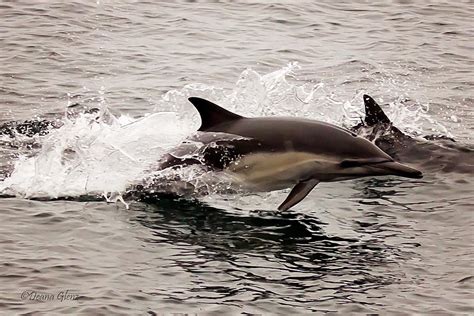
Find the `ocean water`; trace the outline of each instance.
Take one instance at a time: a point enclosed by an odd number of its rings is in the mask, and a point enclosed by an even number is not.
[[[363,1],[334,3],[330,1],[40,1],[0,1],[0,123],[46,118],[59,127],[42,136],[0,135],[0,313],[7,315],[51,315],[68,313],[82,315],[155,315],[188,314],[196,315],[378,314],[468,315],[474,313],[474,220],[473,181],[474,81],[472,1]],[[382,177],[321,184],[302,202],[284,214],[275,210],[289,190],[261,193],[219,193],[175,199],[166,195],[147,203],[124,198],[126,189],[155,175],[157,160],[199,127],[199,116],[187,99],[190,95],[204,97],[245,116],[283,115],[317,119],[350,128],[363,118],[363,94],[374,96],[397,127],[417,140],[426,135],[444,135],[456,140],[456,146],[440,146],[413,157],[412,165],[425,172],[422,180]],[[178,176],[207,187],[209,178],[190,170]],[[86,108],[98,108],[98,113],[83,113]],[[67,113],[71,106],[78,110],[75,114]],[[443,165],[448,159],[454,163],[447,168]]]

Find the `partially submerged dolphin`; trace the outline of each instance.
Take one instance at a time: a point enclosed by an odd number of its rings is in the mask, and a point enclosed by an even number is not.
[[[212,134],[219,133],[234,135],[237,137],[215,142],[215,146],[208,146],[200,159],[181,158],[171,155],[162,163],[162,168],[181,164],[202,163],[210,167],[224,170],[235,178],[238,182],[252,190],[259,191],[270,191],[292,187],[290,194],[277,209],[285,211],[302,201],[318,183],[351,179],[368,176],[395,175],[411,178],[422,178],[422,172],[396,162],[387,154],[369,141],[347,130],[328,123],[307,119],[279,117],[269,117],[249,118],[230,112],[211,102],[197,97],[192,97],[188,99],[199,112],[202,123],[198,131]]]
[[[459,144],[453,139],[449,137],[441,135],[426,135],[422,137],[413,138],[403,132],[395,126],[384,112],[381,106],[369,95],[363,95],[365,111],[365,116],[362,122],[356,126],[352,127],[351,131],[363,135],[392,157],[399,162],[410,162],[422,166],[424,170],[451,172],[472,173],[474,169],[474,151],[471,147]]]

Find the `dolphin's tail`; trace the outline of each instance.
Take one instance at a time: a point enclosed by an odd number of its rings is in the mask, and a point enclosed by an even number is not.
[[[378,164],[374,167],[381,169],[387,172],[387,174],[395,175],[410,178],[422,178],[423,176],[422,172],[413,168],[407,166],[393,161],[388,161],[390,162],[385,162]]]

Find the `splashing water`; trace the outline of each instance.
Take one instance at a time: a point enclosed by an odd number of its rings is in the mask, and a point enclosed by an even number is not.
[[[187,130],[182,126],[174,113],[163,112],[152,114],[136,120],[124,115],[107,122],[102,114],[96,121],[91,115],[85,114],[74,120],[66,120],[62,127],[41,138],[41,150],[37,156],[28,158],[22,157],[16,162],[14,171],[1,185],[1,191],[26,197],[52,197],[85,195],[93,193],[123,191],[129,182],[141,177],[147,166],[152,163],[169,148],[178,142],[187,134]]]
[[[267,116],[272,115],[306,117],[346,126],[355,126],[363,115],[362,90],[350,100],[338,99],[328,86],[321,82],[315,84],[299,81],[296,75],[301,68],[297,63],[291,63],[279,70],[263,75],[249,68],[242,72],[233,89],[228,94],[224,89],[203,84],[189,84],[180,89],[168,91],[156,104],[152,113],[137,119],[125,115],[115,116],[107,109],[107,101],[103,98],[98,101],[99,115],[84,113],[73,119],[65,117],[62,126],[39,138],[41,149],[34,157],[20,156],[16,162],[12,173],[0,185],[0,193],[30,198],[44,197],[51,198],[86,195],[102,195],[109,200],[121,199],[121,194],[131,185],[145,179],[152,182],[154,177],[160,175],[153,172],[153,167],[162,155],[177,145],[199,127],[199,116],[186,99],[191,96],[198,96],[209,99],[230,110],[246,116]],[[387,114],[397,126],[414,135],[423,132],[422,122],[431,119],[419,103],[404,107],[403,99],[389,104]],[[197,178],[204,185],[211,177],[205,177],[202,171],[198,177],[196,171],[181,170],[181,179]],[[167,174],[161,174],[169,179],[174,177]]]

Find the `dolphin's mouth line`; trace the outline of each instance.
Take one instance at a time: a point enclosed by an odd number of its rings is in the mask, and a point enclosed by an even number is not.
[[[393,175],[404,176],[404,177],[413,178],[419,179],[423,177],[423,173],[420,171],[416,169],[412,168],[400,163],[393,161],[389,161],[387,162],[381,163],[374,166],[372,167],[374,168],[388,172]]]
[[[368,159],[351,159],[343,160],[339,165],[343,168],[348,168],[357,167],[370,166],[384,163],[389,162],[393,162],[393,159],[385,158],[370,158]]]

